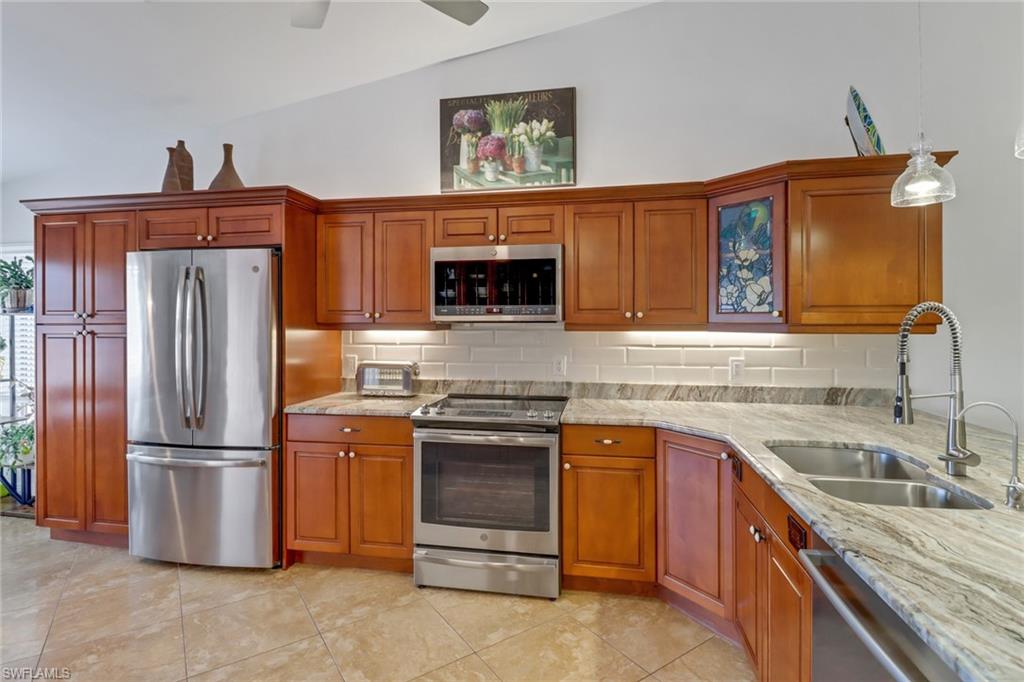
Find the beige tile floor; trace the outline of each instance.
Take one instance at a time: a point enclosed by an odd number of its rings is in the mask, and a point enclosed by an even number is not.
[[[202,568],[136,560],[122,550],[53,541],[29,520],[0,518],[0,664],[5,668],[67,668],[75,680],[347,680],[531,680],[753,680],[753,675],[741,651],[674,609],[656,600],[570,591],[556,601],[437,589],[415,589],[409,576],[383,572],[298,565],[285,572]]]

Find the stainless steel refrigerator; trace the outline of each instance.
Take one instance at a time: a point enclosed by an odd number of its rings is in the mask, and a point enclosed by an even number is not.
[[[129,253],[127,260],[127,354],[129,551],[133,556],[202,565],[265,567],[275,564],[276,472],[278,460],[277,257],[271,249],[196,249]]]

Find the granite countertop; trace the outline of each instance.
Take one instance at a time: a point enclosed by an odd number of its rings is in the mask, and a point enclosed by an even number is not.
[[[423,394],[407,397],[375,397],[361,396],[353,392],[341,392],[286,406],[284,412],[290,414],[319,414],[353,416],[407,417],[422,405],[441,399],[443,395]]]
[[[562,424],[643,425],[726,440],[778,493],[964,680],[1024,680],[1024,513],[1006,509],[1004,484],[1009,478],[1009,437],[991,430],[968,426],[969,445],[983,460],[963,478],[947,477],[937,456],[945,447],[945,420],[919,413],[915,425],[894,426],[889,410],[876,407],[781,405],[578,398],[570,400],[562,417]],[[995,504],[989,510],[955,510],[881,506],[849,502],[820,492],[770,451],[767,445],[796,444],[876,446],[903,454],[927,466],[929,474]]]

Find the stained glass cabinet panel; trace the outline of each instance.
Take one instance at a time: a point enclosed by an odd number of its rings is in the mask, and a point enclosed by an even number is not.
[[[709,317],[710,322],[784,323],[785,279],[786,187],[784,182],[712,197],[709,201]]]

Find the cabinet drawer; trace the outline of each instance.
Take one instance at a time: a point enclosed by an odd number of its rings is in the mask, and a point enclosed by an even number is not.
[[[576,454],[609,455],[653,458],[655,454],[655,432],[653,428],[640,427],[574,425],[567,425],[562,428],[562,452]]]
[[[766,501],[762,512],[771,529],[790,553],[795,556],[799,549],[809,548],[811,544],[811,535],[810,528],[774,490],[768,489],[766,493]]]
[[[377,417],[355,417],[331,415],[293,415],[288,415],[287,428],[287,441],[322,442],[357,444],[379,444],[412,445],[412,421],[405,418]]]
[[[741,490],[756,509],[763,514],[765,509],[767,495],[771,492],[768,486],[752,467],[744,461],[730,449],[727,450],[733,454],[732,468],[734,481],[737,487]]]

